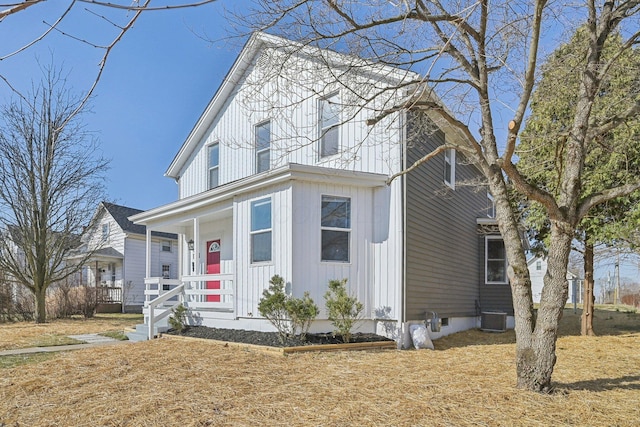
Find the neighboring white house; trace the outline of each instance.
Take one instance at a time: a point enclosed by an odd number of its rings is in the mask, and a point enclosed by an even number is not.
[[[542,256],[535,256],[528,260],[528,267],[530,275],[533,301],[535,303],[540,303],[543,285],[543,279],[547,269],[547,258]],[[569,283],[568,292],[567,303],[581,303],[583,294],[583,285],[584,281],[578,275],[573,272],[568,270],[566,276]]]
[[[259,32],[250,38],[222,84],[164,174],[178,181],[180,200],[130,217],[134,223],[147,226],[147,238],[153,240],[151,231],[178,234],[179,273],[176,281],[159,278],[152,250],[147,253],[146,277],[148,300],[144,313],[146,322],[155,325],[159,317],[166,316],[165,299],[180,297],[191,312],[190,321],[209,326],[263,330],[274,329],[258,312],[258,303],[273,274],[284,277],[289,292],[300,298],[306,290],[322,310],[311,330],[331,331],[323,305],[329,280],[347,278],[349,290],[366,306],[360,329],[406,340],[409,323],[421,323],[435,311],[444,323],[437,336],[479,326],[481,311],[485,308],[513,315],[504,248],[500,235],[480,230],[490,218],[487,193],[459,182],[479,182],[479,171],[454,150],[447,150],[412,172],[388,183],[388,178],[446,142],[462,137],[428,112],[398,110],[372,125],[366,121],[387,105],[398,104],[406,92],[389,90],[386,99],[364,102],[371,91],[420,81],[420,75],[384,66],[364,63],[350,70],[354,88],[346,88],[335,81],[335,73],[345,73],[344,63],[355,58],[309,47]],[[330,74],[321,63],[329,62],[335,67]],[[276,66],[272,58],[285,59],[284,65]],[[428,121],[429,131],[420,130]]]
[[[79,252],[93,251],[92,255],[84,264],[79,283],[97,287],[99,291],[99,299],[106,303],[120,303],[123,311],[134,312],[141,312],[144,301],[144,281],[146,270],[147,233],[145,226],[132,223],[127,217],[143,212],[141,210],[101,201],[94,215],[91,231],[82,236],[83,244]],[[152,275],[173,279],[178,278],[178,249],[176,234],[153,232],[149,240],[151,265],[150,266]]]

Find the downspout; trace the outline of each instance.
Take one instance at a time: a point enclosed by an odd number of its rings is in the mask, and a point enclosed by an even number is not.
[[[398,324],[399,334],[398,346],[401,350],[404,346],[404,337],[406,304],[406,300],[405,296],[406,292],[406,241],[405,237],[406,219],[406,187],[405,183],[406,175],[402,175],[399,182],[401,202],[401,219],[398,234],[400,253],[399,255],[401,268],[399,269],[397,278],[399,285]],[[401,170],[406,169],[406,130],[407,132],[406,112],[402,111],[399,115],[399,120],[401,129],[400,134],[401,142],[400,144]]]
[[[123,242],[123,256],[122,260],[121,279],[121,311],[123,314],[126,313],[125,306],[126,297],[125,293],[126,285],[126,276],[125,272],[126,256],[126,251],[128,235],[126,233]]]

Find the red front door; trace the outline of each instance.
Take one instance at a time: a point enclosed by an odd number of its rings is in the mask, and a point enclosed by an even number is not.
[[[207,274],[220,274],[221,271],[220,266],[220,239],[215,240],[207,242]],[[220,281],[207,281],[206,286],[207,289],[220,289]],[[206,295],[206,302],[221,302],[220,295]]]

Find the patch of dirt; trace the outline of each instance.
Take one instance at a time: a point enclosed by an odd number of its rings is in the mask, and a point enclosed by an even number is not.
[[[280,341],[278,333],[274,332],[267,332],[214,328],[199,326],[191,326],[181,333],[172,329],[166,334],[225,341],[276,347],[287,347],[326,344],[340,344],[344,343],[342,336],[329,333],[311,334],[307,334],[305,340],[301,340],[299,336],[288,338],[284,344]],[[387,341],[393,341],[389,338],[371,333],[356,333],[351,336],[350,343],[357,343]]]

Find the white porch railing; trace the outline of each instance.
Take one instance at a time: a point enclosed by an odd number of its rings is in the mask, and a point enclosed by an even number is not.
[[[233,293],[233,284],[234,278],[233,274],[204,274],[200,275],[183,276],[182,280],[154,277],[145,279],[145,305],[149,313],[149,337],[152,338],[154,334],[153,330],[156,322],[168,316],[173,308],[182,303],[186,307],[192,309],[233,312],[234,308]],[[206,288],[208,282],[218,282],[219,289]],[[162,313],[156,315],[156,309],[165,309]]]

